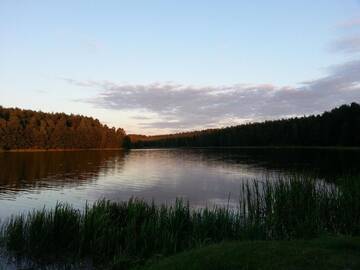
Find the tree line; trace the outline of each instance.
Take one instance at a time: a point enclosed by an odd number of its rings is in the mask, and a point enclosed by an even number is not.
[[[131,146],[135,148],[152,147],[219,147],[242,146],[360,146],[360,105],[356,103],[348,105],[343,105],[328,112],[316,115],[269,121],[257,123],[252,123],[224,128],[182,133],[157,136],[138,136],[130,135],[131,142]]]
[[[122,146],[125,135],[125,131],[121,128],[115,129],[102,124],[96,119],[79,115],[68,115],[64,113],[47,113],[28,110],[24,110],[16,108],[4,108],[0,106],[0,149],[6,150],[15,149],[69,149],[74,148],[78,149],[97,148],[118,148]]]

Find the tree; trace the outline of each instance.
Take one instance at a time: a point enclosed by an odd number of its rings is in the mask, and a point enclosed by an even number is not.
[[[133,147],[197,147],[220,146],[332,146],[336,145],[351,146],[360,146],[360,104],[353,103],[350,105],[344,105],[334,109],[329,112],[325,112],[321,115],[277,120],[258,123],[253,123],[219,129],[214,129],[183,133],[144,137],[138,136],[134,136]]]
[[[27,149],[40,148],[44,149],[93,148],[105,147],[112,148],[120,148],[123,138],[126,135],[123,129],[110,128],[102,124],[96,119],[79,115],[67,115],[63,113],[50,113],[36,112],[28,110],[21,110],[17,108],[11,108],[7,109],[0,106],[0,149]]]
[[[122,143],[123,148],[127,149],[131,148],[131,140],[130,136],[125,136],[123,140],[123,145]]]

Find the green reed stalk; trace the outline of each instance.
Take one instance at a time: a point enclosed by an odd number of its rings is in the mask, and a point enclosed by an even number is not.
[[[76,258],[89,257],[98,263],[113,263],[130,266],[158,254],[167,255],[191,248],[226,240],[267,239],[289,239],[314,237],[323,234],[337,234],[360,235],[360,178],[340,178],[336,185],[298,176],[287,177],[272,181],[268,180],[263,182],[257,181],[247,182],[242,185],[238,209],[233,209],[217,207],[194,210],[190,208],[189,204],[179,199],[172,205],[157,205],[136,199],[118,203],[102,200],[80,211],[66,204],[57,204],[55,208],[32,211],[27,215],[14,216],[2,225],[1,240],[8,249],[17,253],[35,258],[70,256]]]

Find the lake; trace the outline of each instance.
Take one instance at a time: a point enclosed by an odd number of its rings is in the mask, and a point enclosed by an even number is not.
[[[133,196],[149,200],[153,200],[157,203],[172,203],[177,196],[189,200],[193,207],[220,205],[236,206],[242,182],[255,179],[260,180],[282,177],[294,173],[312,176],[322,180],[331,181],[340,176],[360,173],[360,150],[352,149],[318,149],[244,148],[242,149],[157,149],[121,151],[108,150],[40,152],[0,152],[0,217],[5,219],[8,215],[24,212],[36,208],[51,207],[55,205],[57,201],[66,202],[82,209],[85,204],[104,198],[117,201],[126,200]]]

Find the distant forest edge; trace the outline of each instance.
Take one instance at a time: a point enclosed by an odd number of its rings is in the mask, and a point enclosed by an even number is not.
[[[101,123],[96,119],[79,115],[60,113],[47,113],[15,108],[4,108],[0,106],[0,150],[35,149],[76,149],[125,148],[196,147],[225,147],[258,146],[360,146],[360,105],[356,103],[348,105],[343,105],[328,112],[316,115],[246,124],[223,128],[173,134],[150,136],[131,134],[127,136],[123,128],[115,129]]]
[[[125,131],[121,129],[110,128],[102,124],[96,119],[79,115],[68,115],[64,113],[46,113],[20,109],[16,108],[4,108],[0,106],[0,150],[33,149],[79,149],[102,148],[118,148],[122,147],[125,135]]]
[[[356,103],[348,105],[343,105],[328,112],[325,112],[319,115],[315,115],[285,119],[246,124],[218,129],[211,129],[207,130],[155,136],[129,135],[131,141],[130,145],[134,148],[189,147],[218,147],[263,146],[360,146],[360,105]]]

